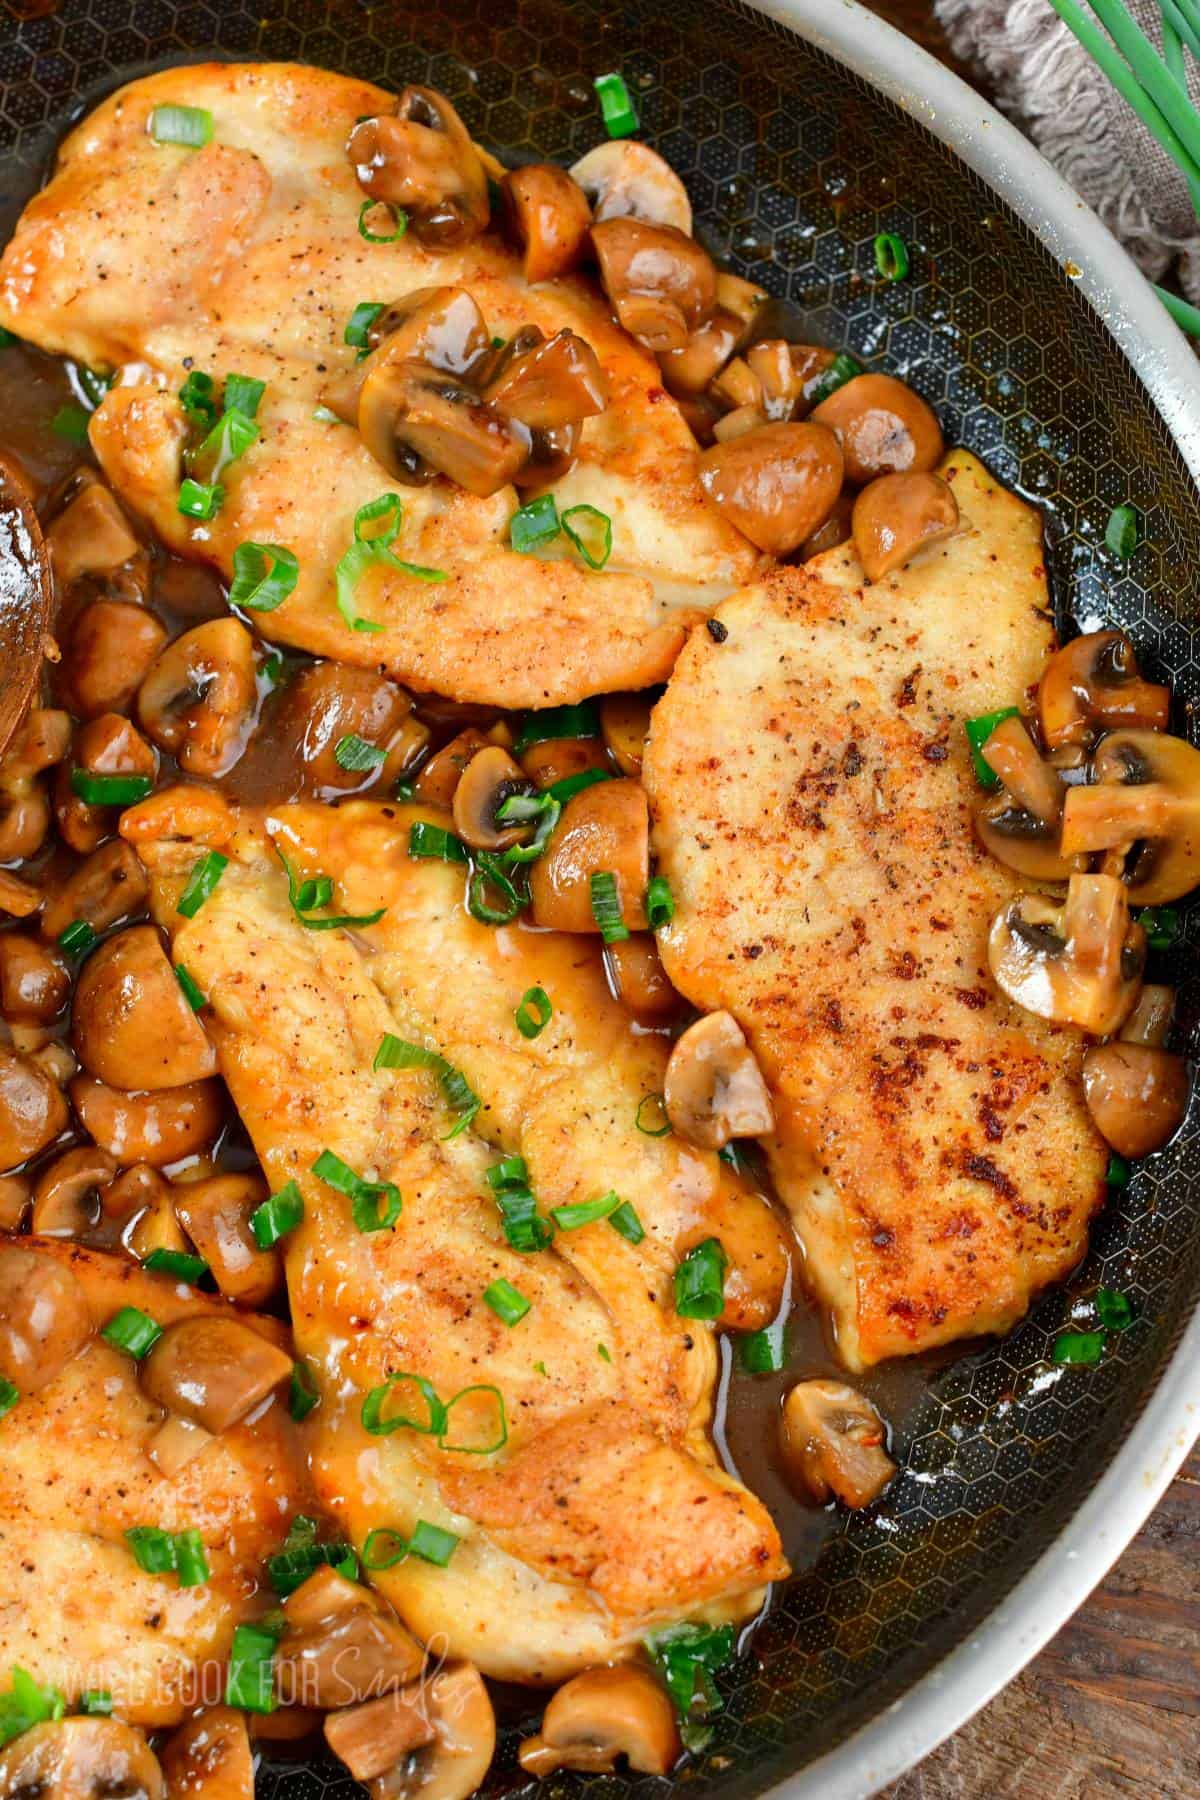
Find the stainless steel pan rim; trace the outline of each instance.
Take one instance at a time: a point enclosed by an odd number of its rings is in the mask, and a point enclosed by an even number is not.
[[[1052,1544],[981,1626],[885,1711],[831,1752],[770,1791],[789,1800],[865,1800],[935,1749],[1020,1672],[1078,1608],[1147,1519],[1200,1433],[1200,1311],[1195,1312],[1135,1426],[1101,1479]],[[1200,384],[1196,356],[1130,258],[1097,218],[1020,133],[955,75],[854,0],[748,0],[749,5],[839,61],[918,120],[978,174],[1030,227],[1103,320],[1167,424],[1193,478],[1200,483]]]

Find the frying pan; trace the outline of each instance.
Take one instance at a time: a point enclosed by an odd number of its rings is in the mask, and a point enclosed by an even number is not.
[[[210,56],[307,60],[396,87],[411,80],[444,89],[480,140],[512,160],[575,158],[597,138],[592,76],[619,67],[638,101],[645,132],[688,183],[707,245],[739,272],[797,306],[814,336],[902,374],[934,403],[946,433],[1046,510],[1048,567],[1063,630],[1114,622],[1131,631],[1149,678],[1173,682],[1185,731],[1200,700],[1200,640],[1189,582],[1200,561],[1200,391],[1191,354],[1121,250],[1028,146],[968,89],[849,0],[766,0],[760,10],[731,0],[441,0],[278,0],[268,11],[243,0],[30,0],[26,16],[0,29],[0,224],[11,224],[66,124],[112,86],[156,66]],[[845,1520],[791,1582],[723,1682],[726,1705],[713,1743],[684,1777],[691,1794],[741,1800],[782,1787],[793,1799],[856,1800],[905,1770],[1007,1681],[1081,1601],[1143,1520],[1188,1448],[1200,1416],[1200,1123],[1196,1106],[1173,1145],[1141,1167],[1096,1223],[1088,1262],[1070,1288],[1048,1294],[1014,1335],[946,1365],[899,1427],[900,1478],[879,1506]],[[1095,1369],[1054,1368],[1048,1355],[1078,1293],[1099,1280],[1132,1296],[1138,1315]],[[328,1763],[266,1764],[259,1781],[267,1800],[347,1799],[354,1784]],[[1181,1035],[1194,1049],[1200,1008],[1192,926],[1161,972],[1181,987]],[[524,1788],[514,1745],[538,1711],[533,1696],[514,1702],[488,1795]],[[1116,562],[1102,542],[1110,508],[1131,500],[1142,514],[1142,544],[1129,562]],[[911,278],[889,285],[876,275],[871,243],[879,229],[899,232],[913,251]],[[561,1777],[543,1799],[591,1788],[599,1800],[662,1792],[650,1779]]]

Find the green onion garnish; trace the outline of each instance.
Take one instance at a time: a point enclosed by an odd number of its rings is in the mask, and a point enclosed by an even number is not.
[[[456,1534],[419,1519],[410,1540],[392,1528],[382,1527],[372,1529],[364,1543],[362,1555],[363,1567],[373,1573],[391,1568],[411,1554],[439,1567],[446,1567],[460,1540]]]
[[[223,405],[227,410],[239,413],[250,419],[255,419],[265,388],[265,381],[232,373],[225,377],[223,392]]]
[[[343,1541],[317,1542],[319,1525],[317,1520],[302,1514],[293,1516],[283,1548],[267,1559],[266,1568],[271,1585],[277,1595],[285,1599],[321,1566],[329,1565],[350,1580],[358,1578],[358,1562],[352,1547]]]
[[[90,1716],[110,1716],[115,1708],[112,1694],[109,1690],[89,1689],[80,1694],[79,1705],[81,1713]]]
[[[605,1344],[601,1342],[597,1344],[597,1353],[604,1362],[611,1364],[613,1359],[610,1352]]]
[[[0,1419],[7,1415],[18,1404],[20,1397],[19,1391],[13,1383],[6,1377],[0,1375]]]
[[[482,1102],[470,1087],[462,1073],[438,1053],[385,1033],[382,1038],[373,1061],[373,1070],[420,1067],[436,1074],[443,1095],[449,1107],[457,1116],[457,1121],[444,1141],[452,1140],[468,1127],[480,1109]]]
[[[98,407],[112,385],[113,376],[104,374],[79,363],[73,365],[76,379],[86,401],[92,409]]]
[[[1001,787],[1000,779],[983,757],[983,747],[996,727],[1006,719],[1019,716],[1019,707],[1009,706],[984,715],[968,718],[965,722],[965,730],[971,748],[976,777],[985,788],[994,789]]]
[[[874,239],[874,252],[876,267],[880,275],[889,282],[896,282],[905,278],[909,272],[910,265],[907,247],[902,238],[893,233],[881,233]]]
[[[488,1306],[505,1325],[511,1328],[527,1315],[531,1308],[531,1303],[506,1279],[501,1278],[490,1284],[483,1294],[483,1299]]]
[[[1110,1154],[1106,1172],[1106,1185],[1115,1188],[1123,1188],[1129,1184],[1132,1174],[1131,1164],[1125,1159],[1114,1152]]]
[[[162,1334],[161,1327],[148,1315],[136,1308],[128,1306],[119,1310],[103,1327],[100,1334],[111,1346],[128,1354],[137,1361],[147,1354]]]
[[[466,864],[468,860],[467,848],[458,837],[439,826],[419,820],[410,827],[409,856],[415,858],[437,860],[448,863]]]
[[[232,1707],[261,1714],[274,1712],[277,1704],[274,1689],[273,1663],[277,1645],[277,1634],[266,1626],[241,1624],[237,1627],[233,1635],[225,1694],[226,1704]]]
[[[509,527],[511,548],[520,554],[530,554],[559,536],[560,524],[554,497],[547,493],[521,506],[511,517]]]
[[[188,918],[194,917],[201,907],[212,895],[228,863],[228,858],[216,851],[210,851],[202,855],[193,866],[177,907],[178,913]]]
[[[10,1690],[0,1695],[0,1748],[37,1724],[62,1719],[66,1710],[66,1701],[60,1691],[51,1685],[41,1689],[26,1670],[14,1664],[10,1673]]]
[[[505,1237],[510,1247],[522,1253],[541,1251],[547,1247],[553,1236],[553,1228],[538,1212],[524,1160],[518,1156],[511,1156],[489,1167],[485,1173],[502,1218]]]
[[[175,973],[180,987],[192,1010],[196,1013],[207,1005],[207,998],[184,965],[175,965]]]
[[[375,924],[384,916],[386,908],[382,907],[366,915],[314,915],[330,903],[333,893],[332,878],[322,874],[298,883],[294,870],[277,843],[275,848],[287,876],[290,903],[295,917],[305,929],[319,931],[352,927],[363,927]]]
[[[153,789],[153,778],[144,775],[99,773],[75,766],[70,772],[70,785],[73,793],[88,804],[103,806],[124,806],[134,804],[146,797]]]
[[[668,881],[663,876],[655,876],[650,880],[645,897],[645,909],[650,928],[655,931],[667,925],[673,920],[675,913],[675,901]]]
[[[1131,556],[1139,541],[1139,516],[1135,507],[1128,503],[1114,508],[1110,515],[1105,528],[1105,544],[1112,553],[1123,560]]]
[[[592,915],[602,938],[606,944],[627,940],[630,935],[628,928],[624,923],[614,874],[609,871],[597,871],[590,876],[590,894]]]
[[[56,436],[79,447],[85,447],[88,443],[89,413],[77,404],[65,404],[55,413],[51,421],[51,428]]]
[[[520,890],[508,874],[501,858],[490,852],[478,851],[475,858],[475,867],[468,882],[467,907],[472,917],[483,923],[495,926],[507,925],[515,919],[527,903],[528,895]],[[489,892],[500,895],[500,905],[493,905],[488,899]]]
[[[175,1535],[176,1566],[180,1588],[202,1585],[209,1580],[210,1570],[200,1533],[195,1529],[189,1529]]]
[[[334,758],[339,767],[349,772],[365,772],[376,769],[386,760],[387,752],[356,734],[350,733],[340,738],[334,746]]]
[[[336,566],[336,605],[347,625],[361,632],[379,632],[385,627],[360,615],[355,596],[358,582],[369,566],[380,563],[425,582],[436,583],[447,579],[445,572],[402,561],[391,550],[403,521],[403,505],[398,495],[389,492],[364,505],[353,516],[353,541]],[[379,520],[384,521],[379,531],[369,532],[367,527]]]
[[[368,348],[368,335],[370,328],[379,314],[385,310],[385,302],[360,302],[354,308],[344,332],[344,341],[347,345],[361,349]]]
[[[840,387],[864,372],[863,365],[849,352],[839,352],[813,389],[811,395],[811,402],[814,407],[826,399]]]
[[[672,1128],[666,1112],[664,1096],[660,1094],[647,1094],[642,1096],[635,1115],[635,1124],[638,1131],[647,1136],[654,1138],[661,1138],[670,1134]],[[656,1120],[654,1124],[648,1123],[649,1118]]]
[[[1084,1332],[1069,1331],[1059,1334],[1055,1339],[1052,1350],[1052,1361],[1057,1364],[1073,1364],[1094,1366],[1102,1360],[1105,1343],[1104,1331]]]
[[[557,1227],[566,1231],[573,1230],[594,1222],[609,1218],[616,1210],[620,1204],[619,1196],[612,1190],[604,1195],[589,1201],[569,1204],[552,1209],[551,1215]]]
[[[320,1397],[315,1378],[307,1363],[298,1360],[293,1367],[290,1383],[288,1405],[291,1418],[300,1423],[319,1405]]]
[[[643,1241],[646,1234],[637,1211],[629,1201],[622,1201],[609,1216],[608,1223],[628,1242],[635,1245]]]
[[[601,734],[598,710],[590,700],[578,704],[561,706],[523,714],[514,738],[513,755],[518,757],[531,747],[546,742],[577,738],[598,738]]]
[[[613,72],[594,78],[593,85],[600,101],[603,122],[610,138],[628,137],[639,129],[639,119],[625,82],[621,74]]]
[[[1108,1330],[1125,1330],[1134,1322],[1135,1312],[1133,1304],[1127,1296],[1119,1291],[1100,1286],[1094,1296],[1095,1309],[1101,1324]]]
[[[389,244],[397,241],[404,236],[408,226],[408,216],[401,208],[390,202],[367,199],[361,206],[358,217],[358,233],[366,242],[374,244]],[[367,223],[368,214],[380,207],[388,213],[392,226],[391,232],[382,233],[372,232]]]
[[[460,1540],[456,1534],[419,1519],[410,1540],[410,1549],[413,1554],[436,1566],[446,1567]]]
[[[142,1266],[149,1271],[169,1275],[194,1286],[198,1284],[209,1271],[209,1266],[204,1258],[194,1254],[162,1248],[155,1248],[145,1258]]]
[[[699,1729],[699,1723],[722,1709],[724,1704],[713,1679],[716,1672],[731,1660],[735,1646],[735,1630],[731,1625],[715,1626],[683,1623],[654,1634],[644,1640],[653,1664],[666,1685],[680,1717],[682,1735],[687,1746],[694,1750],[702,1747],[708,1735]]]
[[[589,504],[580,504],[563,511],[560,522],[563,531],[590,568],[600,571],[611,557],[613,535],[611,517]]]
[[[445,1424],[439,1439],[439,1448],[445,1451],[476,1455],[490,1455],[500,1450],[507,1443],[508,1435],[505,1405],[500,1390],[491,1384],[476,1384],[460,1391],[445,1406]],[[452,1441],[450,1422],[455,1407],[476,1395],[487,1395],[494,1403],[492,1432],[485,1435],[485,1442]]]
[[[515,1022],[522,1037],[528,1040],[536,1039],[553,1017],[553,1006],[545,990],[538,985],[527,989],[514,1013]]]
[[[576,794],[595,784],[615,778],[611,770],[600,768],[589,768],[559,779],[544,790],[545,794],[557,801],[561,808]]]
[[[678,1317],[711,1320],[719,1317],[724,1308],[724,1282],[728,1259],[720,1241],[710,1237],[690,1250],[675,1270],[675,1307]]]
[[[409,1544],[402,1534],[392,1528],[378,1526],[369,1532],[363,1544],[361,1555],[362,1567],[369,1572],[381,1572],[393,1567],[405,1559],[409,1552]]]
[[[441,1437],[446,1427],[446,1409],[432,1385],[425,1377],[406,1372],[390,1374],[385,1381],[368,1392],[361,1409],[361,1423],[369,1435],[386,1436],[402,1429],[411,1430],[421,1435]],[[414,1388],[422,1403],[422,1411],[400,1410],[413,1407],[414,1401],[405,1390],[410,1386]]]
[[[207,433],[215,423],[218,415],[213,376],[202,371],[192,370],[177,394],[188,421],[194,430]]]
[[[304,1202],[302,1193],[294,1180],[289,1180],[251,1213],[249,1220],[250,1228],[259,1250],[268,1250],[299,1225],[304,1216]]]
[[[534,835],[528,842],[511,846],[501,854],[500,860],[506,864],[528,863],[537,859],[544,851],[561,815],[561,805],[548,791],[536,795],[514,794],[504,800],[496,813],[497,821],[502,824],[522,824],[537,820]]]
[[[336,1154],[327,1149],[322,1151],[311,1166],[314,1174],[351,1200],[352,1219],[356,1229],[363,1234],[387,1229],[394,1225],[402,1210],[401,1194],[395,1184],[388,1182],[371,1182],[360,1176]]]
[[[225,488],[219,483],[201,483],[189,476],[181,482],[177,499],[177,511],[184,516],[204,521],[212,520],[220,509],[225,497]]]
[[[749,1165],[743,1151],[739,1147],[736,1142],[729,1142],[718,1151],[718,1160],[725,1164],[737,1173],[743,1173]]]
[[[300,571],[298,561],[292,550],[282,546],[247,541],[238,545],[233,556],[234,577],[229,591],[228,600],[231,607],[258,612],[274,611],[296,588]]]
[[[1146,932],[1149,947],[1157,951],[1166,951],[1175,945],[1181,933],[1181,921],[1179,912],[1171,906],[1145,907],[1135,916]]]
[[[195,1529],[173,1534],[159,1527],[138,1527],[127,1528],[124,1535],[137,1564],[144,1572],[154,1574],[178,1572],[180,1586],[200,1585],[208,1579],[210,1573],[199,1533]]]
[[[784,1323],[779,1321],[763,1329],[740,1336],[737,1343],[739,1360],[743,1369],[750,1374],[776,1373],[784,1368],[786,1357]]]
[[[155,142],[162,144],[172,144],[190,148],[202,148],[212,140],[214,127],[212,112],[204,108],[174,104],[160,104],[152,110],[149,120],[149,133]]]
[[[185,466],[189,474],[205,482],[214,483],[230,465],[241,457],[259,439],[260,430],[257,424],[240,411],[226,409],[198,446],[185,452]]]
[[[89,921],[82,919],[75,919],[60,933],[57,941],[61,949],[70,956],[83,956],[97,943],[97,934]]]

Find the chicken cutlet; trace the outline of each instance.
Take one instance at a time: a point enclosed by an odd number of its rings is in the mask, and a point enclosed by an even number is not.
[[[804,1246],[807,1281],[831,1314],[839,1355],[850,1369],[1015,1324],[1043,1286],[1066,1275],[1084,1253],[1089,1220],[1103,1199],[1107,1152],[1084,1106],[1080,1033],[1036,1018],[999,994],[988,971],[988,928],[1022,883],[979,845],[971,825],[976,786],[963,721],[1025,699],[1055,643],[1037,513],[998,486],[973,456],[957,451],[942,466],[962,516],[958,535],[869,586],[849,544],[773,575],[722,604],[713,631],[695,630],[654,713],[645,767],[655,851],[677,899],[674,919],[659,938],[673,983],[698,1007],[732,1011],[753,1047],[774,1098],[777,1132],[766,1144],[773,1177]]]
[[[264,635],[313,653],[386,670],[412,687],[472,702],[542,707],[613,689],[645,687],[666,677],[690,620],[749,577],[760,558],[706,497],[696,475],[696,443],[653,358],[616,326],[596,288],[573,276],[528,286],[518,255],[493,232],[455,248],[426,249],[410,231],[392,243],[367,242],[358,229],[363,197],[345,148],[356,120],[394,104],[379,88],[321,70],[281,64],[219,65],[162,71],[112,94],[64,142],[53,178],[27,208],[0,263],[0,322],[24,340],[117,376],[90,424],[91,443],[112,486],[168,547],[232,575],[236,547],[245,542],[284,546],[298,561],[297,585],[278,609],[253,615]],[[612,522],[612,554],[601,573],[569,554],[566,540],[530,556],[509,549],[509,520],[521,502],[511,486],[482,499],[445,480],[401,489],[404,515],[394,557],[445,577],[433,583],[392,562],[367,570],[355,599],[371,629],[351,629],[335,604],[335,568],[354,541],[355,513],[396,485],[351,429],[319,409],[330,381],[353,368],[358,350],[344,340],[354,309],[447,283],[467,288],[499,342],[532,324],[549,336],[568,327],[595,350],[608,392],[604,411],[584,422],[574,467],[551,489],[563,507],[594,506]],[[267,384],[256,415],[260,438],[221,473],[224,501],[211,519],[187,518],[178,505],[187,422],[177,394],[189,371],[242,375]],[[154,109],[180,104],[212,112],[214,139],[200,150],[156,142],[147,127]]]

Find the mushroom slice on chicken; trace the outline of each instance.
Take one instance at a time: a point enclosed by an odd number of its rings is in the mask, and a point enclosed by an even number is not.
[[[1117,1031],[1135,1004],[1146,957],[1146,936],[1143,927],[1131,919],[1125,887],[1114,876],[1073,874],[1064,904],[1033,893],[1017,897],[996,916],[989,938],[989,964],[996,982],[1009,998],[1040,1017],[1076,1025],[1098,1037]]]
[[[1200,883],[1200,752],[1185,740],[1150,730],[1121,730],[1103,737],[1091,760],[1091,784],[1072,788],[1066,799],[1062,830],[1063,854],[1106,852],[1105,868],[1117,867],[1125,879],[1130,900],[1139,905],[1158,905],[1180,899]]]
[[[817,1379],[798,1383],[787,1395],[780,1416],[780,1452],[789,1482],[797,1492],[824,1505],[833,1497],[852,1509],[874,1502],[896,1473],[896,1466],[886,1451],[886,1426],[873,1404],[853,1387],[835,1380]]]
[[[763,1136],[774,1128],[774,1111],[759,1066],[741,1028],[729,1012],[720,1010],[694,1022],[676,1041],[667,1069],[664,1090],[665,1107],[673,1128],[686,1139],[710,1149],[721,1149],[734,1138]]]

